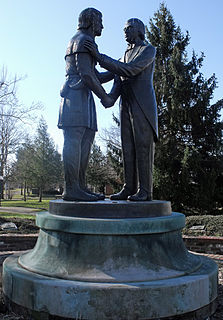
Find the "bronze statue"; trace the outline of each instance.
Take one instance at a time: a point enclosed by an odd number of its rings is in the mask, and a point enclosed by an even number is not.
[[[97,46],[92,42],[86,41],[85,46],[97,60],[102,67],[121,77],[121,82],[115,82],[110,95],[115,99],[118,95],[117,92],[121,94],[120,107],[121,136],[124,166],[124,171],[125,183],[122,190],[118,193],[111,196],[111,200],[151,201],[153,188],[152,181],[154,154],[154,143],[157,139],[158,135],[157,110],[155,94],[153,87],[153,76],[156,50],[152,45],[145,42],[145,28],[143,23],[138,19],[129,19],[126,24],[124,29],[126,41],[128,42],[128,48],[120,62],[98,52]],[[110,107],[105,104],[104,107]]]
[[[65,176],[65,190],[63,196],[63,200],[74,201],[94,201],[104,199],[104,195],[92,193],[86,188],[85,181],[85,176],[91,148],[97,128],[96,113],[92,91],[100,98],[103,105],[109,107],[114,104],[114,99],[107,95],[101,84],[112,79],[113,75],[110,73],[100,73],[95,70],[96,61],[84,46],[85,40],[95,46],[95,36],[100,36],[103,28],[101,12],[93,8],[87,8],[80,13],[79,18],[78,31],[69,42],[65,57],[66,65],[66,81],[61,90],[61,101],[58,125],[59,128],[63,129],[64,137],[63,157]]]

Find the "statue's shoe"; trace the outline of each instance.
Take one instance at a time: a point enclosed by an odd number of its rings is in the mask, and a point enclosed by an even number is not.
[[[63,200],[68,201],[96,201],[99,199],[96,196],[89,194],[81,190],[78,191],[78,192],[70,194],[71,193],[66,193],[62,196]]]
[[[100,193],[95,193],[86,188],[82,189],[87,193],[96,197],[97,197],[97,200],[104,200],[105,199],[105,195]]]
[[[91,192],[90,194],[91,194],[97,197],[99,201],[100,200],[104,200],[105,199],[105,195],[104,194]]]
[[[146,191],[143,189],[139,189],[136,194],[132,195],[131,194],[128,198],[128,200],[133,201],[152,201],[152,194],[148,194],[147,191]]]
[[[131,194],[134,192],[131,192],[128,188],[124,187],[119,193],[111,195],[110,198],[112,200],[127,200],[128,197],[132,195]]]

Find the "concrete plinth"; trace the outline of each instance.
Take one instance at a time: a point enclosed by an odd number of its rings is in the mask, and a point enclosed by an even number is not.
[[[72,216],[72,210],[77,212],[77,203],[70,203],[62,210],[63,214],[59,216],[57,208],[62,206],[61,202],[51,204],[50,213],[41,213],[37,215],[37,225],[41,228],[38,240],[34,249],[18,257],[11,257],[6,260],[3,267],[3,291],[9,304],[16,304],[33,311],[66,318],[98,320],[109,319],[159,319],[183,315],[202,309],[202,320],[209,316],[215,309],[214,304],[217,294],[217,265],[210,259],[189,253],[185,248],[181,235],[181,231],[185,223],[185,216],[179,213],[163,214],[159,217],[119,218],[105,218],[87,218]],[[138,202],[138,212],[151,212],[152,202],[144,202],[142,211]],[[102,206],[113,206],[108,212],[115,212],[113,202],[107,202]],[[89,210],[89,204],[82,204],[81,210]],[[127,201],[120,203],[122,207],[130,208]],[[64,215],[67,209],[70,216]],[[156,209],[160,206],[157,200]],[[85,217],[90,214],[85,211]],[[162,207],[164,202],[159,202]]]

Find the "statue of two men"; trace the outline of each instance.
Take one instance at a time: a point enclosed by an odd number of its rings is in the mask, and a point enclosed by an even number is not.
[[[94,201],[103,199],[103,195],[92,193],[86,188],[85,177],[91,146],[97,129],[95,105],[93,100],[92,91],[99,97],[103,106],[107,108],[112,106],[120,95],[120,116],[122,149],[123,155],[125,184],[120,192],[111,196],[112,200],[152,201],[152,179],[154,152],[154,143],[157,139],[158,133],[156,100],[153,85],[153,77],[155,56],[156,50],[152,45],[145,43],[145,26],[139,19],[129,19],[126,24],[124,30],[128,47],[122,59],[118,61],[98,52],[97,46],[94,40],[96,36],[100,36],[103,28],[101,12],[89,7],[80,13],[78,30],[69,43],[65,58],[66,62],[66,75],[67,79],[61,91],[62,98],[58,126],[64,130],[64,143],[63,156],[65,175],[65,188],[63,199],[70,201]],[[116,77],[111,92],[107,94],[100,83],[109,81]],[[109,72],[100,73],[95,69],[96,61]]]

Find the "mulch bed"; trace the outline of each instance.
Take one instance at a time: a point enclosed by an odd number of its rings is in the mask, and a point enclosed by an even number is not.
[[[39,228],[37,227],[34,219],[30,219],[12,218],[6,218],[0,217],[0,225],[4,223],[11,222],[15,223],[18,229],[17,228],[16,232],[20,234],[24,234],[37,233],[39,230]],[[5,234],[6,232],[6,231],[2,230],[0,230],[0,234]],[[7,232],[7,233],[14,232],[16,231],[15,230],[9,231],[8,229]]]

